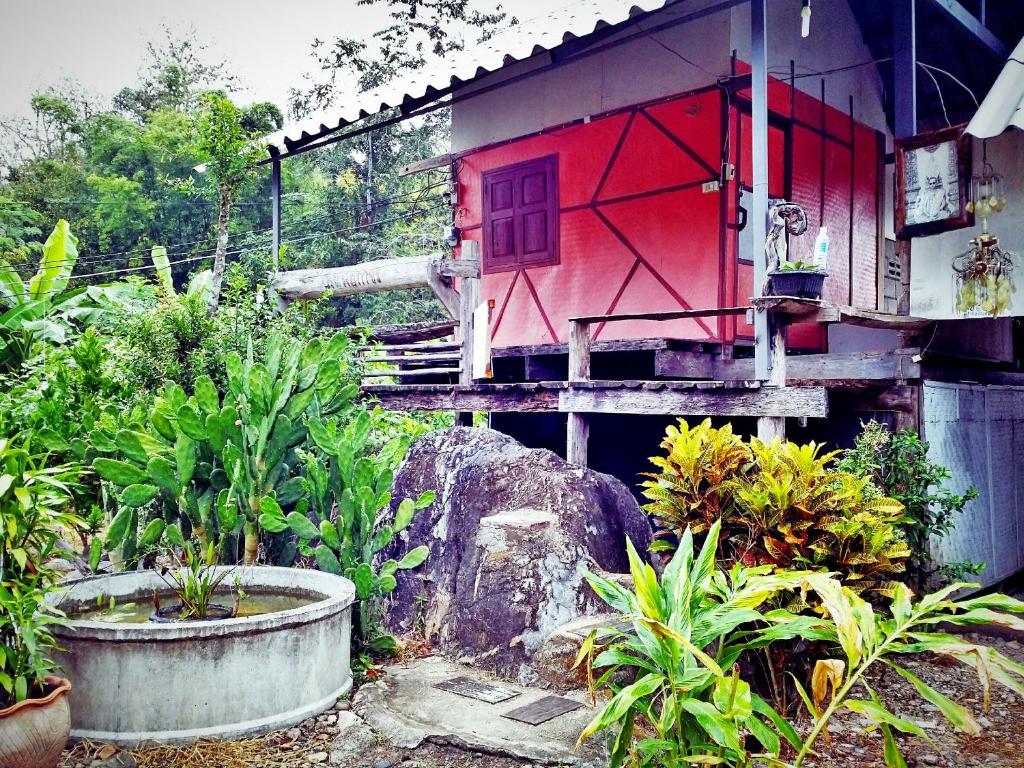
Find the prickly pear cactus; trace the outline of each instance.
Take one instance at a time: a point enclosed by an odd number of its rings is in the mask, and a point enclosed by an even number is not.
[[[209,377],[200,377],[191,396],[169,381],[151,409],[147,425],[110,434],[93,434],[93,445],[101,455],[92,462],[96,473],[115,488],[119,510],[111,523],[103,545],[108,551],[119,546],[128,561],[144,548],[156,545],[165,534],[172,545],[191,536],[203,543],[244,540],[244,562],[255,563],[260,543],[259,515],[267,498],[280,507],[293,505],[305,491],[302,478],[294,473],[297,463],[295,449],[307,441],[306,415],[341,413],[350,408],[359,388],[345,376],[341,365],[349,340],[340,332],[326,343],[314,338],[303,347],[275,335],[268,337],[265,362],[255,362],[251,344],[245,359],[233,352],[227,357],[228,391],[221,394]],[[151,513],[149,521],[140,532],[142,509]]]
[[[428,555],[428,548],[422,545],[410,551],[400,560],[388,560],[375,570],[373,565],[374,557],[388,545],[396,535],[410,525],[417,510],[430,506],[434,500],[434,492],[426,492],[416,500],[402,499],[392,525],[377,526],[378,514],[390,503],[393,472],[388,463],[369,453],[371,416],[364,409],[342,429],[337,419],[309,418],[309,435],[322,453],[305,453],[304,499],[287,516],[272,497],[265,497],[259,523],[268,531],[290,531],[298,537],[300,553],[314,557],[322,570],[346,576],[354,582],[359,603],[356,629],[364,646],[386,651],[394,645],[394,639],[380,632],[380,599],[396,588],[395,571],[420,566]]]

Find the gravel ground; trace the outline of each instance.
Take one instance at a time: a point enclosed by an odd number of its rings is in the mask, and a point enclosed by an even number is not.
[[[340,756],[331,746],[337,736],[339,718],[348,717],[348,702],[340,701],[333,712],[306,721],[296,728],[273,733],[261,739],[246,742],[201,744],[183,750],[157,749],[100,753],[104,745],[82,745],[66,753],[60,768],[310,768],[319,765],[349,768],[533,768],[530,761],[469,752],[447,745],[425,744],[414,750],[397,749],[379,741],[369,743],[354,756]],[[1024,764],[1024,703],[1000,684],[993,684],[990,711],[984,714],[981,689],[974,671],[926,654],[905,659],[905,665],[932,686],[969,708],[985,730],[978,738],[954,732],[934,706],[919,698],[907,682],[892,672],[878,671],[869,682],[895,714],[918,723],[933,740],[933,745],[915,737],[897,736],[909,768],[1021,768]],[[855,768],[883,766],[881,733],[864,728],[866,723],[860,716],[848,712],[837,715],[830,725],[831,744],[819,740],[819,757],[806,762],[808,768]],[[992,645],[1011,658],[1024,663],[1024,645],[1020,641],[980,636],[967,636]]]

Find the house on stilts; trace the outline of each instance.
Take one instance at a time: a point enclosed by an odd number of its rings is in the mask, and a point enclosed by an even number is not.
[[[492,427],[635,484],[668,423],[678,416],[729,420],[746,433],[848,444],[863,419],[875,418],[923,432],[938,460],[955,468],[955,486],[982,492],[939,557],[986,561],[986,584],[1024,569],[1024,469],[1015,460],[1024,448],[1024,373],[1020,373],[1022,338],[1016,317],[1024,314],[1024,268],[1010,252],[1024,253],[1024,144],[1020,106],[1024,93],[1024,49],[1010,55],[1024,32],[1024,0],[896,0],[887,3],[844,0],[575,0],[556,7],[374,92],[284,129],[267,140],[275,193],[275,239],[280,242],[280,167],[287,158],[444,107],[452,111],[451,151],[413,164],[404,173],[449,168],[453,252],[334,268],[279,272],[272,286],[283,301],[421,286],[431,286],[452,318],[435,326],[381,330],[372,357],[391,366],[363,387],[387,409],[487,412]],[[827,276],[819,295],[788,295],[769,272],[781,239],[791,261],[814,263],[823,235],[827,237]],[[1005,212],[971,210],[984,195],[1005,198]],[[803,34],[804,6],[811,7],[809,35]]]

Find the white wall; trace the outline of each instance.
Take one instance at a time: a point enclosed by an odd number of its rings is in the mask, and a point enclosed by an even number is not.
[[[749,61],[749,8],[744,4],[630,42],[462,102],[453,108],[453,151],[457,152],[524,135],[580,118],[708,85],[730,73],[730,56],[734,47],[742,61]],[[870,61],[870,55],[845,0],[815,0],[810,38],[799,38],[799,0],[769,0],[769,68],[782,79],[788,78],[790,58],[796,61],[799,74]],[[849,107],[849,96],[853,94],[855,119],[885,132],[880,80],[873,64],[826,76],[826,102],[845,112]],[[473,84],[475,90],[548,64],[551,56],[545,52]],[[653,28],[676,16],[714,5],[715,0],[699,0],[671,5],[644,22],[644,28]],[[820,77],[797,78],[797,87],[817,98],[820,94]],[[616,37],[634,35],[639,29],[634,24]],[[605,46],[612,38],[598,42],[595,47]]]

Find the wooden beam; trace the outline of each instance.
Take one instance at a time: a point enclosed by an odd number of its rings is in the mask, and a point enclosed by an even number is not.
[[[985,26],[984,22],[970,13],[958,0],[930,0],[930,2],[972,35],[998,59],[1006,59],[1011,53],[1010,47]]]
[[[921,352],[917,347],[883,352],[859,352],[801,355],[789,355],[786,359],[786,384],[820,384],[826,386],[830,383],[915,380],[921,377],[921,365],[912,359]],[[713,372],[708,378],[729,381],[753,379],[753,360],[748,359],[714,359]]]
[[[567,441],[566,460],[573,465],[584,467],[588,467],[588,449],[590,429],[589,419],[587,415],[579,412],[569,412],[567,420]]]
[[[815,322],[828,324],[841,323],[864,327],[893,330],[920,331],[927,328],[937,321],[931,319],[901,315],[841,305],[835,305],[815,300],[792,297],[763,297],[752,300],[756,307],[766,309],[785,316],[790,322]]]
[[[384,363],[417,364],[429,362],[438,362],[447,361],[458,362],[462,355],[457,351],[452,352],[420,353],[377,356],[367,356],[363,358],[364,362],[369,363]]]
[[[643,388],[600,389],[572,388],[559,394],[559,410],[567,412],[650,415],[760,417],[809,417],[822,418],[828,415],[827,394],[824,387],[802,387],[772,388],[767,387],[758,389],[715,389],[667,390],[653,391]]]
[[[272,288],[288,300],[320,298],[326,296],[334,297],[391,290],[410,289],[429,286],[430,268],[435,267],[438,274],[447,277],[478,277],[480,273],[479,259],[469,258],[457,260],[446,258],[436,254],[428,254],[394,259],[383,259],[342,267],[296,270],[277,273],[272,280]]]
[[[452,278],[443,276],[440,271],[439,265],[435,262],[427,266],[427,283],[452,318],[459,319],[460,301],[460,296],[453,284]]]
[[[492,384],[471,386],[433,385],[370,385],[362,387],[363,397],[379,403],[384,409],[401,411],[509,412],[556,412],[558,408],[558,390],[537,385],[509,384]]]
[[[748,363],[749,371],[747,375],[742,377],[720,376],[715,374],[715,361],[720,359],[718,354],[713,352],[700,352],[681,350],[664,349],[655,351],[654,368],[654,373],[656,377],[694,379],[753,378],[753,360],[743,360]]]
[[[590,324],[619,321],[638,320],[665,321],[690,318],[698,318],[731,315],[741,315],[752,309],[751,305],[741,307],[726,307],[643,313],[630,313],[584,316],[570,318],[570,321]]]
[[[394,377],[398,378],[417,377],[441,375],[458,374],[462,371],[461,367],[442,367],[440,368],[415,368],[395,370],[379,371],[365,371],[361,374],[363,378],[371,378]]]
[[[448,153],[415,161],[404,166],[398,172],[399,177],[404,177],[426,171],[451,165],[455,155]]]
[[[419,348],[418,342],[423,342],[452,335],[459,324],[455,319],[435,322],[422,322],[399,325],[378,326],[370,328],[370,338],[386,345],[393,350],[412,348]],[[452,343],[449,348],[458,349],[458,343]],[[430,348],[437,349],[437,345]]]

